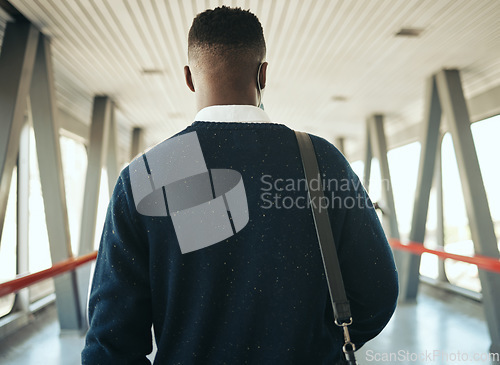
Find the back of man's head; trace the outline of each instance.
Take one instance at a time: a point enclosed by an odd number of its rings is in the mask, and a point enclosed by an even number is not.
[[[207,10],[197,15],[190,29],[188,37],[188,55],[190,65],[196,68],[206,78],[221,82],[228,82],[237,87],[244,83],[256,80],[258,67],[265,60],[266,48],[262,27],[257,17],[249,11],[238,8],[231,8],[224,6],[211,10]]]

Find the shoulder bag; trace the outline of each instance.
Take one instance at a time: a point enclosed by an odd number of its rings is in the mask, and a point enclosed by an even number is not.
[[[352,365],[357,364],[354,353],[355,349],[355,344],[351,341],[348,327],[352,322],[350,307],[345,290],[330,222],[327,209],[320,209],[314,202],[320,202],[325,195],[321,186],[316,189],[311,189],[311,180],[314,179],[321,181],[321,177],[315,152],[310,136],[305,132],[295,132],[298,143],[304,171],[307,182],[308,193],[311,204],[311,208],[321,253],[331,300],[336,325],[343,328],[344,337],[343,354],[343,358],[339,364],[347,364]]]

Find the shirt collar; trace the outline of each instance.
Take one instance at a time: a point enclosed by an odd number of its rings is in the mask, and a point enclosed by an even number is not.
[[[195,121],[218,122],[270,122],[270,119],[265,111],[255,106],[249,105],[215,105],[213,106],[206,107],[199,111],[195,117]]]

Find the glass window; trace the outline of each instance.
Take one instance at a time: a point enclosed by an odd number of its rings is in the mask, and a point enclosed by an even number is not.
[[[359,178],[362,182],[363,181],[364,171],[364,162],[360,160],[353,162],[350,165],[353,170]]]
[[[108,206],[110,197],[108,185],[108,178],[106,170],[102,170],[101,177],[98,206],[98,210],[96,222],[96,229],[94,237],[94,249],[98,249],[106,216]]]
[[[391,176],[393,192],[400,236],[402,242],[407,242],[410,235],[418,176],[418,169],[420,158],[421,146],[420,142],[414,142],[409,144],[393,149],[388,152],[388,159]],[[437,210],[435,188],[431,189],[429,205],[427,217],[425,242],[424,243],[426,247],[436,247],[436,242]],[[438,274],[438,259],[433,255],[427,254],[423,254],[421,258],[420,274],[430,277],[437,278]]]
[[[471,238],[469,226],[463,195],[463,194],[452,137],[448,132],[443,139],[442,150],[443,190],[444,230],[445,247],[446,251],[462,255],[470,256],[474,254],[473,244]],[[445,260],[445,267],[447,278],[452,284],[476,291],[480,291],[481,287],[479,282],[477,266],[453,260]]]
[[[369,186],[369,196],[372,202],[378,202],[381,198],[382,187],[382,183],[380,171],[379,162],[377,158],[373,158],[371,162],[371,168]],[[363,184],[364,178],[364,161],[359,160],[352,163],[351,166],[353,170],[357,175]],[[381,213],[377,210],[378,215],[381,220],[382,218]]]
[[[80,237],[81,217],[83,206],[83,198],[85,185],[87,166],[87,153],[84,145],[70,138],[62,136],[60,139],[64,180],[65,184],[66,200],[70,233],[73,255],[77,256]]]
[[[381,199],[382,193],[381,195],[382,189],[382,180],[380,172],[380,167],[379,162],[377,158],[373,158],[371,162],[371,168],[369,184],[369,194],[370,198],[373,202],[377,202]]]
[[[72,249],[75,256],[78,254],[78,247],[79,245],[84,193],[88,160],[87,156],[87,152],[84,145],[72,139],[65,137],[61,137],[61,145],[63,168],[70,229]],[[101,175],[96,223],[96,229],[94,235],[94,248],[97,249],[99,244],[105,219],[110,196],[109,194],[107,172],[103,168]]]
[[[500,170],[498,160],[500,153],[500,145],[498,142],[498,137],[500,134],[500,115],[498,115],[473,124],[471,127],[483,179],[485,187],[490,209],[496,232],[497,241],[499,242],[499,250],[500,248],[500,189],[498,189],[498,183],[500,180]]]
[[[442,161],[443,203],[445,246],[446,251],[469,256],[474,255],[474,247],[471,237],[470,230],[463,197],[462,187],[451,137],[449,133],[444,136],[441,148],[442,154]],[[420,143],[416,142],[388,151],[388,157],[400,234],[403,241],[408,240],[411,227],[420,155]],[[500,250],[500,190],[497,186],[500,179],[500,171],[497,160],[500,155],[500,145],[497,141],[500,130],[500,115],[496,116],[471,125],[471,127],[486,192],[497,238],[498,245]],[[446,275],[451,283],[475,291],[481,290],[477,266],[452,260],[445,260]],[[437,245],[437,201],[435,187],[431,189],[426,229],[425,246],[434,249]],[[370,196],[375,203],[381,198],[381,193],[384,186],[381,179],[378,160],[372,159],[370,186]],[[420,274],[437,279],[439,268],[439,260],[436,256],[429,254],[423,254],[420,269]],[[362,180],[363,178],[364,161],[356,161],[350,165]]]
[[[375,202],[381,199],[382,183],[380,172],[379,162],[377,158],[373,158],[371,162],[371,168],[369,186],[369,195],[371,200]],[[364,161],[359,160],[351,163],[351,167],[358,177],[363,183],[364,177]]]
[[[1,236],[0,247],[0,282],[3,282],[14,279],[16,275],[17,250],[17,169],[14,168],[8,199],[5,219]],[[15,294],[11,294],[6,296],[0,297],[0,317],[8,314],[12,310],[15,298]]]
[[[415,195],[417,180],[420,155],[420,142],[415,142],[404,146],[393,149],[388,152],[388,159],[391,176],[394,197],[400,235],[402,240],[407,240],[409,237],[413,212]]]
[[[452,139],[449,133],[444,137],[442,149],[443,157],[443,192],[445,223],[445,246],[447,251],[469,256],[474,254],[474,245],[472,241],[463,195],[462,187]],[[498,239],[500,231],[500,193],[497,187],[500,176],[497,159],[500,154],[500,146],[496,138],[500,132],[500,115],[491,118],[475,123],[471,127],[483,180],[496,233]],[[446,274],[451,283],[477,292],[481,290],[477,267],[471,264],[446,259],[445,266]]]
[[[30,157],[29,220],[29,271],[32,273],[45,269],[50,268],[52,264],[50,254],[49,242],[46,225],[44,202],[42,194],[34,132],[31,127],[30,134]],[[53,292],[53,280],[49,279],[42,282],[30,286],[30,301],[32,302]]]

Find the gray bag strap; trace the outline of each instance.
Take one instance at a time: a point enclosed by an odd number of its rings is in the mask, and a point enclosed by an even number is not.
[[[335,320],[336,325],[343,327],[344,331],[345,345],[343,346],[344,354],[348,363],[355,363],[354,353],[355,347],[350,339],[348,327],[352,322],[350,307],[345,290],[328,213],[327,209],[319,209],[319,205],[313,202],[320,202],[324,196],[323,188],[320,186],[316,189],[311,189],[311,183],[312,179],[319,179],[316,181],[321,181],[321,177],[315,152],[310,136],[307,133],[295,131],[308,188],[308,192],[314,221],[321,252]]]

